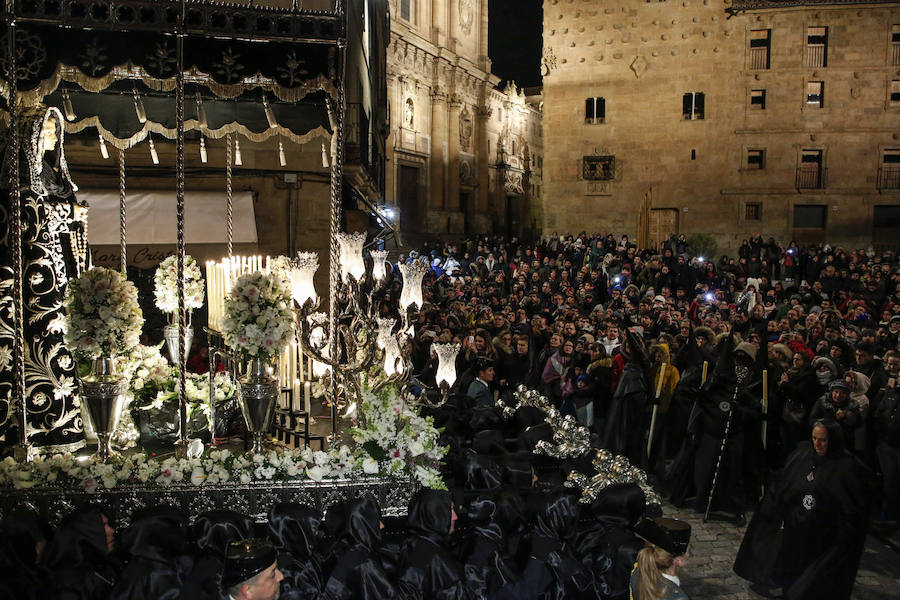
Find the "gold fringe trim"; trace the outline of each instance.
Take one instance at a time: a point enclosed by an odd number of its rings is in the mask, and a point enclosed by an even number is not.
[[[140,80],[149,88],[161,92],[172,92],[175,88],[175,77],[161,79],[150,76],[143,67],[134,65],[129,61],[112,69],[102,77],[91,77],[84,74],[76,68],[59,63],[53,75],[39,83],[35,89],[18,92],[18,104],[28,106],[32,106],[42,103],[44,98],[55,91],[63,80],[78,85],[87,92],[98,93],[108,88],[117,81]],[[244,78],[241,82],[234,84],[219,84],[208,74],[194,67],[185,72],[186,83],[197,83],[208,87],[218,98],[234,98],[249,90],[258,88],[271,92],[281,101],[291,103],[298,102],[310,94],[323,91],[336,100],[338,95],[336,86],[328,77],[322,74],[295,87],[285,87],[266,77],[256,75]],[[9,98],[9,89],[6,81],[0,81],[0,91],[4,98]]]
[[[237,133],[253,142],[260,143],[279,136],[301,145],[316,139],[324,139],[329,140],[333,137],[324,127],[320,126],[303,135],[298,135],[286,128],[279,126],[260,133],[252,132],[240,123],[233,122],[218,129],[202,129],[202,133],[206,136],[213,139],[220,139],[230,134]],[[98,117],[89,117],[73,123],[66,122],[66,133],[77,133],[91,127],[96,128],[99,133],[108,143],[121,150],[126,150],[134,147],[143,141],[153,132],[173,141],[177,136],[177,128],[168,128],[160,124],[148,121],[142,129],[129,138],[121,139],[116,137],[108,130],[103,127]],[[199,122],[193,118],[184,122],[185,131],[196,131],[201,130]]]

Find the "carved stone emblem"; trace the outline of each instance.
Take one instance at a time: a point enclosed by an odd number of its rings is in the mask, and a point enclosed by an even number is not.
[[[459,25],[460,29],[464,35],[469,36],[471,33],[474,20],[474,9],[472,0],[459,0],[458,4],[459,18]]]
[[[506,193],[519,196],[524,195],[523,175],[519,172],[511,171],[507,170],[505,173],[505,177],[504,186]]]
[[[542,75],[546,76],[550,75],[551,71],[555,70],[558,65],[557,59],[553,51],[552,47],[546,46],[544,48],[542,59]]]
[[[646,59],[642,56],[635,57],[630,66],[636,77],[639,78],[646,70],[648,63]]]

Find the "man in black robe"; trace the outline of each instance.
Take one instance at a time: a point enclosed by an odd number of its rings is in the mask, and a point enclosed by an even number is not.
[[[747,530],[734,565],[734,572],[753,583],[752,589],[770,597],[783,596],[792,600],[827,598],[833,600],[850,598],[866,536],[869,478],[866,468],[844,449],[839,426],[835,423],[820,421],[813,428],[811,444],[804,444],[791,455],[776,482],[768,491]]]

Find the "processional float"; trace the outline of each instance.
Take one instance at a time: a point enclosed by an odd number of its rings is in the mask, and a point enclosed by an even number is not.
[[[9,147],[16,157],[22,144],[17,126],[25,108],[42,103],[58,109],[68,133],[96,130],[99,156],[108,158],[111,146],[119,151],[121,268],[124,273],[127,254],[126,151],[144,142],[154,164],[160,160],[153,139],[174,139],[177,237],[177,309],[171,349],[178,367],[178,455],[189,455],[184,345],[189,334],[185,296],[185,136],[189,131],[198,134],[201,159],[206,160],[206,139],[226,139],[226,200],[227,258],[208,266],[208,285],[213,285],[211,333],[215,336],[222,296],[230,291],[220,277],[266,270],[265,265],[235,257],[232,246],[232,173],[241,163],[240,138],[276,145],[282,167],[285,162],[284,143],[322,139],[323,166],[330,167],[330,231],[328,312],[319,312],[318,296],[308,294],[314,258],[303,254],[286,266],[298,338],[288,355],[297,362],[303,352],[310,358],[278,372],[293,385],[298,372],[322,371],[332,409],[332,441],[338,443],[338,409],[351,409],[361,396],[362,371],[386,353],[387,383],[408,374],[408,361],[398,349],[405,342],[407,319],[376,332],[370,320],[372,282],[385,281],[385,256],[375,253],[370,275],[346,270],[363,256],[344,249],[348,236],[341,233],[346,13],[344,0],[335,0],[330,11],[286,9],[227,5],[208,1],[148,0],[126,3],[75,0],[23,2],[8,0],[3,7],[5,78],[0,84],[10,110]],[[105,499],[119,516],[144,503],[170,500],[196,512],[224,504],[261,514],[274,501],[303,501],[322,507],[341,495],[355,495],[366,489],[377,496],[388,514],[402,512],[413,486],[378,477],[339,478],[323,489],[321,475],[324,468],[338,469],[340,459],[293,453],[273,465],[261,458],[264,480],[268,469],[305,470],[308,480],[302,482],[256,481],[251,461],[214,450],[212,471],[177,471],[200,460],[196,455],[168,467],[143,458],[125,461],[134,472],[124,488],[114,477],[84,476],[81,493],[108,488]],[[30,443],[23,333],[22,226],[19,209],[10,214],[13,319],[12,394],[19,434],[16,462],[38,461],[43,484],[48,472],[71,476],[82,468],[54,455],[51,462],[35,456]],[[7,464],[7,479],[31,494],[26,501],[48,506],[51,497],[60,515],[79,495],[35,486],[30,475]],[[169,488],[163,496],[138,484],[148,476],[165,487],[172,471],[203,484],[202,491]],[[227,465],[229,475],[249,479],[244,489],[235,480],[209,485],[217,464]],[[20,198],[19,160],[12,160],[9,176],[15,198]],[[96,420],[112,419],[109,401],[105,410],[90,410]],[[245,412],[248,424],[259,443],[258,418]],[[380,473],[368,463],[360,459],[357,466],[366,473]],[[214,405],[213,369],[210,371],[210,403]]]

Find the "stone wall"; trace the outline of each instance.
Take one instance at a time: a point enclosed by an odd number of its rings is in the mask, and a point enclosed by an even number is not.
[[[897,189],[879,189],[878,176],[886,149],[900,148],[900,102],[890,103],[890,82],[900,78],[892,46],[892,25],[900,23],[900,3],[850,7],[817,6],[729,13],[730,0],[687,0],[680,2],[545,0],[544,5],[544,233],[587,230],[636,234],[641,203],[649,194],[654,238],[678,232],[713,234],[722,249],[732,249],[754,231],[786,241],[791,238],[864,246],[872,241],[875,206],[900,204]],[[803,150],[822,150],[822,172],[814,189],[797,189]],[[824,205],[827,212],[824,229],[794,228],[795,205]],[[807,39],[810,27],[827,27],[827,58],[825,67],[811,66]],[[684,119],[684,94],[702,92],[703,118]],[[586,124],[586,98],[605,99],[604,121]],[[750,51],[757,30],[769,30],[769,59],[760,65],[759,50]],[[825,82],[824,106],[817,109],[807,102],[807,82]],[[751,90],[765,90],[765,110],[758,110],[751,101]],[[749,152],[763,150],[763,169],[757,169]],[[614,157],[593,160],[593,164],[610,165],[607,171],[583,164],[589,156]],[[879,242],[886,237],[883,230],[874,234]]]

